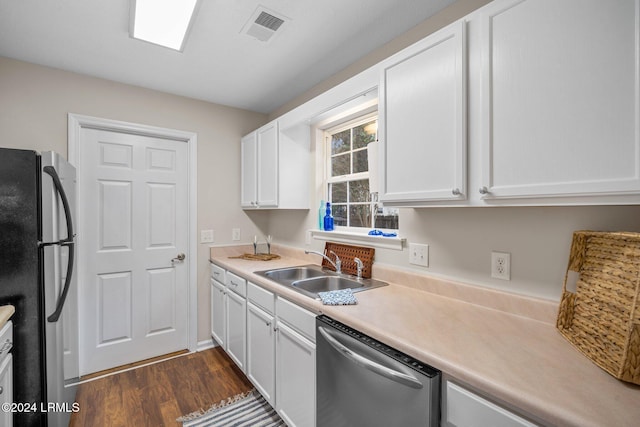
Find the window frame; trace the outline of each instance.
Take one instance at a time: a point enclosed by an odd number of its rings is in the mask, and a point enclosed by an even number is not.
[[[377,110],[367,112],[347,120],[332,123],[322,129],[324,174],[323,191],[325,195],[325,200],[329,202],[330,192],[330,186],[333,184],[357,181],[370,178],[370,173],[368,169],[364,172],[358,172],[332,177],[332,161],[331,136],[337,133],[354,128],[372,121],[379,122],[379,115]],[[380,202],[370,193],[368,202],[352,202],[348,199],[346,203],[339,202],[338,205],[347,205],[348,224],[350,224],[350,206],[366,205],[369,209],[370,217],[370,223],[364,227],[348,225],[336,225],[334,229],[348,232],[361,233],[367,230],[378,229],[387,232],[398,232],[398,229],[387,229],[375,227],[376,209]],[[351,145],[346,153],[350,153],[350,170],[353,170],[354,153],[361,151],[367,150],[367,146],[353,150],[351,141]],[[377,128],[376,130],[375,142],[378,140]],[[333,202],[332,202],[332,214],[334,213]],[[340,155],[346,155],[342,153]]]
[[[332,175],[332,160],[335,156],[332,154],[331,145],[331,136],[344,131],[349,130],[374,120],[378,123],[378,111],[376,110],[342,122],[334,124],[323,130],[323,138],[325,149],[324,164],[325,162],[325,180],[324,185],[327,202],[329,201],[331,184],[345,183],[367,179],[368,182],[370,174],[368,168],[366,172],[361,172],[351,173],[334,177]],[[356,230],[373,229],[374,208],[372,199],[369,193],[369,201],[365,202],[350,202],[350,192],[347,191],[347,203],[338,203],[338,205],[347,205],[347,226],[335,226],[342,230]],[[350,226],[350,206],[357,206],[367,205],[370,213],[371,223],[365,227]],[[353,140],[351,140],[349,150],[337,155],[346,155],[348,152],[350,157],[349,171],[353,171],[354,153],[368,150],[367,146],[353,150]],[[377,140],[377,130],[376,128],[375,140]],[[332,214],[334,212],[332,200]]]

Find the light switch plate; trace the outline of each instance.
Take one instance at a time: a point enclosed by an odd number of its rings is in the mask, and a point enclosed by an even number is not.
[[[200,243],[213,243],[214,241],[214,230],[201,230],[200,239]]]
[[[234,241],[238,241],[241,239],[241,235],[240,228],[233,228],[232,231],[232,240]]]
[[[425,244],[409,243],[409,263],[412,264],[427,267],[429,266],[429,246]]]

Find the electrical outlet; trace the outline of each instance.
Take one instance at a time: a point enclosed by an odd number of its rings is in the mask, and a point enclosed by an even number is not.
[[[232,240],[235,241],[239,241],[241,238],[241,233],[239,228],[233,228],[232,231]]]
[[[214,230],[201,230],[200,244],[201,243],[213,243],[214,241]]]
[[[428,257],[429,259],[429,246],[424,244],[410,243],[409,246],[409,263],[412,264],[427,267],[429,266]]]
[[[510,280],[510,253],[498,252],[492,252],[491,257],[491,277],[500,279],[505,280]]]

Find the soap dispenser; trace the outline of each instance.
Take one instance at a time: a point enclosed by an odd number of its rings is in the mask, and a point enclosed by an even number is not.
[[[332,215],[331,214],[331,209],[330,202],[326,202],[326,213],[324,217],[324,230],[327,231],[333,231],[334,229],[334,219]]]

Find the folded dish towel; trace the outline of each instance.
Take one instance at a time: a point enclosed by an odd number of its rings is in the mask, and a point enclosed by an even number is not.
[[[318,295],[325,306],[326,305],[354,305],[358,303],[351,289],[347,288],[342,290],[336,290],[324,292],[319,292]]]

